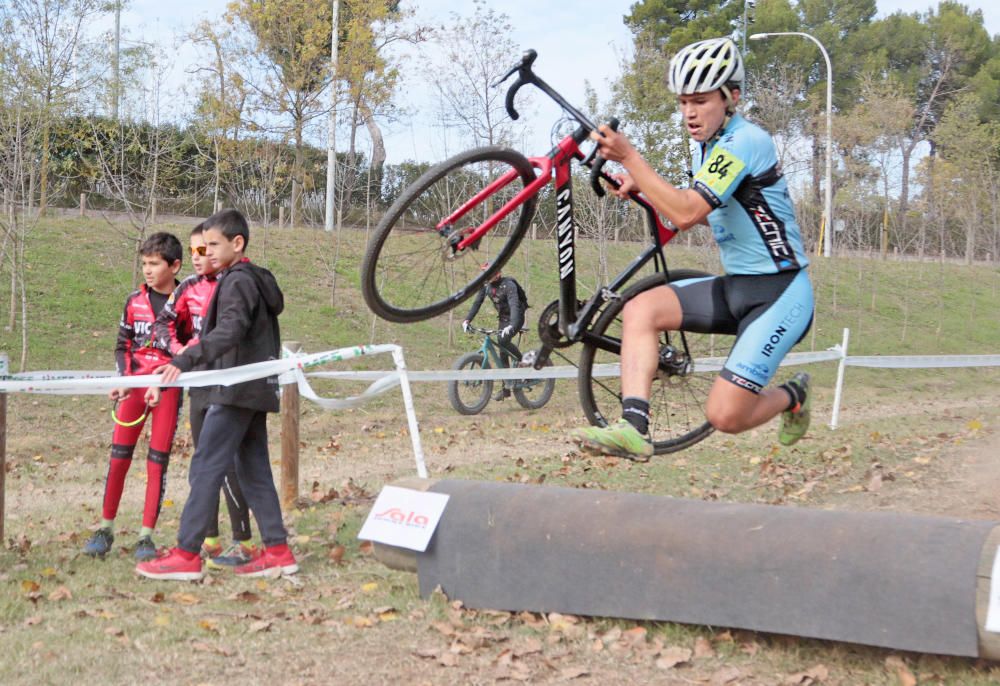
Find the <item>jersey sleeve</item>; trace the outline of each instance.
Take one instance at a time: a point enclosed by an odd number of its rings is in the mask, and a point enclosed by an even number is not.
[[[129,305],[131,300],[131,295],[126,301],[119,324],[115,350],[116,369],[118,374],[123,376],[128,374],[130,370],[128,363],[129,356],[132,347],[133,329],[131,318]]]
[[[483,303],[486,296],[486,289],[489,286],[484,286],[476,296],[470,309],[465,319],[470,322],[474,319]]]
[[[184,282],[173,291],[153,325],[154,336],[158,346],[175,356],[185,344],[184,338],[188,338],[181,329],[185,329],[184,322],[190,320],[190,312],[188,306],[187,291]]]
[[[709,204],[714,209],[726,203],[737,189],[744,178],[750,174],[750,169],[745,157],[721,145],[716,145],[707,156],[693,178],[692,186]]]

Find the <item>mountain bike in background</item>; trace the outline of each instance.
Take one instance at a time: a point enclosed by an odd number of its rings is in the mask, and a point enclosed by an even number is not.
[[[552,352],[579,342],[583,346],[578,367],[578,392],[584,413],[593,425],[604,426],[620,414],[621,393],[618,366],[621,350],[621,313],[626,303],[641,292],[675,281],[708,275],[701,271],[668,269],[662,247],[678,233],[674,227],[664,224],[648,200],[637,192],[630,197],[644,212],[651,241],[614,280],[582,303],[577,296],[571,165],[574,161],[590,168],[590,184],[594,192],[603,197],[602,181],[617,187],[617,181],[605,173],[595,145],[587,155],[580,148],[598,127],[533,72],[536,53],[529,50],[498,84],[517,74],[506,95],[506,109],[514,120],[519,116],[514,106],[515,93],[524,85],[533,85],[555,101],[578,126],[544,156],[527,158],[515,151],[500,147],[484,147],[461,153],[423,173],[391,206],[371,237],[362,265],[361,284],[366,304],[379,316],[392,322],[417,322],[445,313],[476,293],[511,258],[529,227],[541,190],[554,182],[556,209],[555,264],[559,279],[559,298],[542,310],[537,326],[543,346],[534,365],[536,369],[548,363]],[[683,449],[705,438],[713,429],[704,416],[704,404],[714,379],[711,375],[695,374],[695,357],[727,355],[732,340],[704,334],[661,332],[659,363],[650,399],[653,419],[649,429],[657,455]],[[655,273],[635,279],[650,263]],[[479,402],[488,402],[489,394],[480,390]],[[488,258],[490,265],[485,271],[480,267]]]
[[[540,379],[513,379],[501,382],[500,399],[493,395],[494,379],[482,379],[457,380],[448,382],[448,397],[454,409],[464,415],[474,415],[480,413],[492,399],[499,400],[512,394],[518,404],[527,409],[540,409],[551,399],[556,381],[552,378]],[[501,353],[499,342],[494,338],[499,335],[499,330],[485,329],[470,325],[469,333],[483,335],[483,342],[478,351],[466,353],[458,358],[452,368],[456,370],[483,370],[511,368],[505,363],[508,356]],[[534,358],[534,350],[524,354],[524,358]]]

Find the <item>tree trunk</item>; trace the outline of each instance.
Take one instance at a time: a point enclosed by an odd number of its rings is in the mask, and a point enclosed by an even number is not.
[[[372,157],[370,161],[369,192],[374,183],[376,190],[376,197],[380,197],[384,165],[386,158],[386,152],[382,133],[369,106],[365,102],[360,103],[362,116],[372,142]]]

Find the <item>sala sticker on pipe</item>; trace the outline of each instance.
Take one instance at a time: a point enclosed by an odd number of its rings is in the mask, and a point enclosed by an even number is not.
[[[368,540],[422,552],[426,550],[450,496],[446,494],[420,491],[392,486],[385,486],[380,493],[358,535],[359,539]]]

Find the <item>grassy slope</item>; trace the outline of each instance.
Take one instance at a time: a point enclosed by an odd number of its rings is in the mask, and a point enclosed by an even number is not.
[[[592,620],[583,636],[514,620],[497,627],[495,617],[456,614],[443,603],[419,600],[414,577],[387,571],[364,555],[353,537],[366,510],[342,484],[348,475],[370,492],[412,470],[396,397],[349,413],[325,413],[305,403],[302,410],[303,491],[340,490],[333,502],[288,513],[305,571],[306,588],[269,584],[255,586],[225,577],[203,586],[135,583],[125,552],[99,567],[75,554],[97,514],[108,439],[107,403],[98,398],[16,398],[11,402],[8,549],[0,554],[0,626],[7,654],[23,656],[0,667],[0,683],[66,681],[70,675],[117,684],[129,670],[152,669],[186,683],[205,660],[231,664],[233,677],[317,682],[329,677],[323,666],[376,683],[397,679],[396,666],[428,681],[468,682],[495,674],[497,648],[464,654],[460,673],[406,652],[452,641],[427,625],[440,619],[499,632],[515,647],[536,635],[546,641],[546,662],[569,667],[574,659],[586,665],[597,682],[651,680],[639,651],[593,653],[592,638],[636,623]],[[874,464],[895,477],[894,487],[923,487],[948,466],[937,457],[997,424],[995,374],[992,370],[895,372],[851,369],[848,376],[843,428],[835,433],[822,427],[823,413],[809,440],[789,451],[775,451],[769,429],[734,437],[716,436],[688,451],[642,466],[582,459],[553,438],[580,421],[573,383],[560,384],[551,405],[533,414],[495,405],[475,419],[458,418],[449,410],[441,387],[427,383],[415,389],[432,474],[627,490],[712,499],[832,506],[864,489]],[[798,349],[823,349],[840,341],[843,327],[851,327],[853,354],[943,354],[996,352],[1000,334],[996,295],[1000,274],[994,267],[837,260],[815,263],[818,310],[815,332]],[[97,219],[44,222],[28,245],[30,369],[110,369],[116,321],[131,281],[132,257],[125,239]],[[367,342],[400,342],[412,369],[443,368],[470,345],[446,319],[401,327],[373,320],[361,301],[356,278],[364,234],[347,232],[340,246],[335,307],[331,302],[335,241],[321,231],[272,230],[252,237],[251,256],[274,271],[287,294],[282,336],[314,351]],[[823,661],[833,673],[826,683],[897,683],[896,671],[884,669],[885,651],[738,633],[735,638],[706,628],[644,623],[651,641],[682,645],[708,639],[716,655],[696,663],[691,678],[709,678],[714,670],[736,666],[748,683],[769,683]],[[551,243],[528,242],[507,270],[526,286],[536,315],[556,291]],[[909,668],[934,682],[989,683],[995,676],[970,661],[908,656]],[[673,265],[714,270],[712,257],[678,245],[667,253]],[[815,364],[820,412],[828,410],[835,367]],[[593,287],[593,245],[579,247],[581,279]],[[180,442],[170,477],[182,483],[191,449]],[[112,642],[126,646],[120,668],[98,658]],[[179,504],[170,502],[161,521],[162,537],[176,529]],[[18,359],[18,333],[0,332],[0,347]],[[324,562],[337,541],[347,546],[344,565],[333,567]],[[123,527],[137,518],[137,488],[126,488],[133,498],[123,508]],[[612,272],[628,261],[637,246],[615,247]],[[525,654],[537,680],[550,672]],[[251,657],[262,650],[279,659],[261,665]],[[359,672],[345,655],[371,659]],[[357,366],[385,367],[386,360],[362,359]],[[187,226],[170,226],[181,238]],[[0,304],[10,296],[0,285]]]

